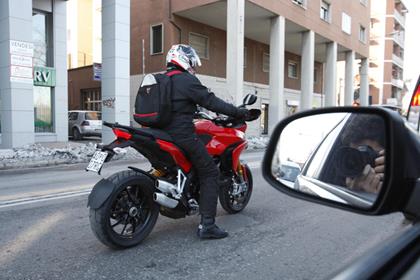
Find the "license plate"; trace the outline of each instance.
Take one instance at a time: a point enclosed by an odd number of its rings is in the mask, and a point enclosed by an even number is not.
[[[88,171],[90,171],[98,173],[101,169],[106,159],[108,154],[107,152],[97,151],[96,151],[90,161],[86,169]]]

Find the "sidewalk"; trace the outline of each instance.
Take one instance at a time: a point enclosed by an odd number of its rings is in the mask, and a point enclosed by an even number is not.
[[[39,143],[22,147],[23,148],[7,149],[0,149],[0,170],[2,170],[36,168],[81,163],[88,163],[96,149],[96,142],[78,142],[70,141],[68,142]],[[126,148],[125,152],[114,156],[112,160],[137,161],[144,161],[146,160],[142,155],[132,148]],[[264,150],[269,138],[259,137],[255,137],[248,139],[248,148],[247,152]]]

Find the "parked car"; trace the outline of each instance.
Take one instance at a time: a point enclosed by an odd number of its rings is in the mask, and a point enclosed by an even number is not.
[[[73,137],[74,140],[80,140],[87,136],[94,136],[101,137],[102,127],[101,112],[93,111],[69,111],[68,115],[69,123],[69,136]]]
[[[419,279],[420,269],[420,164],[420,136],[407,126],[407,122],[396,113],[388,109],[376,107],[335,107],[302,112],[285,119],[279,123],[273,132],[263,160],[263,176],[276,189],[293,197],[328,206],[365,215],[382,215],[395,212],[402,212],[412,225],[407,228],[386,242],[371,250],[348,266],[333,275],[332,279]],[[344,160],[342,164],[350,169],[343,173],[335,173],[338,167],[330,166],[333,164],[340,165],[335,159],[334,151],[338,151],[343,142],[342,134],[348,124],[349,118],[361,115],[369,115],[382,120],[384,133],[383,166],[381,180],[380,188],[369,192],[370,197],[366,197],[361,193],[347,186],[347,177],[356,178],[360,171],[356,166],[364,166],[365,162],[354,164],[359,160]],[[293,131],[299,129],[303,131],[308,129],[303,120],[309,118],[316,118],[320,116],[330,116],[337,119],[337,125],[328,133],[310,156],[297,180],[302,185],[292,189],[280,179],[274,171],[277,167],[279,155],[291,149],[278,141],[286,136],[289,127],[293,125]],[[362,181],[361,188],[369,186],[373,181]],[[355,134],[358,129],[354,127],[349,128],[348,133]],[[362,158],[367,155],[367,150],[358,150],[366,154]],[[362,128],[366,133],[371,129]],[[344,180],[339,177],[346,173]],[[342,154],[341,160],[348,157]],[[351,145],[352,150],[356,147]]]
[[[277,175],[279,179],[284,181],[284,184],[288,185],[288,186],[293,188],[294,183],[296,180],[297,176],[301,173],[301,169],[299,165],[299,164],[296,163],[291,161],[285,161],[280,164],[278,169],[277,171]]]

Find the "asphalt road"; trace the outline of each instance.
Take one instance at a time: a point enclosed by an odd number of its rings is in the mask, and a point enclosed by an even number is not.
[[[84,172],[81,165],[14,172],[0,172],[0,279],[322,279],[359,256],[377,244],[383,244],[388,237],[404,229],[402,225],[402,215],[396,214],[379,217],[362,216],[302,201],[283,195],[269,186],[262,177],[259,165],[263,153],[249,153],[243,157],[250,162],[254,177],[254,194],[248,206],[241,214],[228,215],[220,208],[218,212],[218,224],[229,231],[231,237],[221,240],[201,241],[194,235],[199,218],[195,216],[177,220],[160,217],[154,230],[141,245],[127,250],[117,251],[109,249],[96,240],[90,228],[86,204],[88,191],[99,178],[94,174]],[[119,162],[104,168],[104,176],[126,168],[127,163]],[[137,164],[142,168],[146,164]]]

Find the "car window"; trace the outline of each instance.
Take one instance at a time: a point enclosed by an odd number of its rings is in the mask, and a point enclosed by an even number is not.
[[[72,121],[77,120],[78,116],[78,113],[76,112],[73,112],[69,113],[69,120]]]
[[[329,134],[316,150],[312,156],[312,157],[308,162],[304,169],[304,175],[314,178],[318,178],[321,171],[324,166],[324,161],[325,163],[326,158],[330,153],[328,152],[333,146],[336,140],[343,128],[346,123],[346,120],[351,116],[349,115],[338,124]]]
[[[88,112],[86,113],[85,114],[85,119],[88,120],[101,120],[101,113],[97,112]]]

